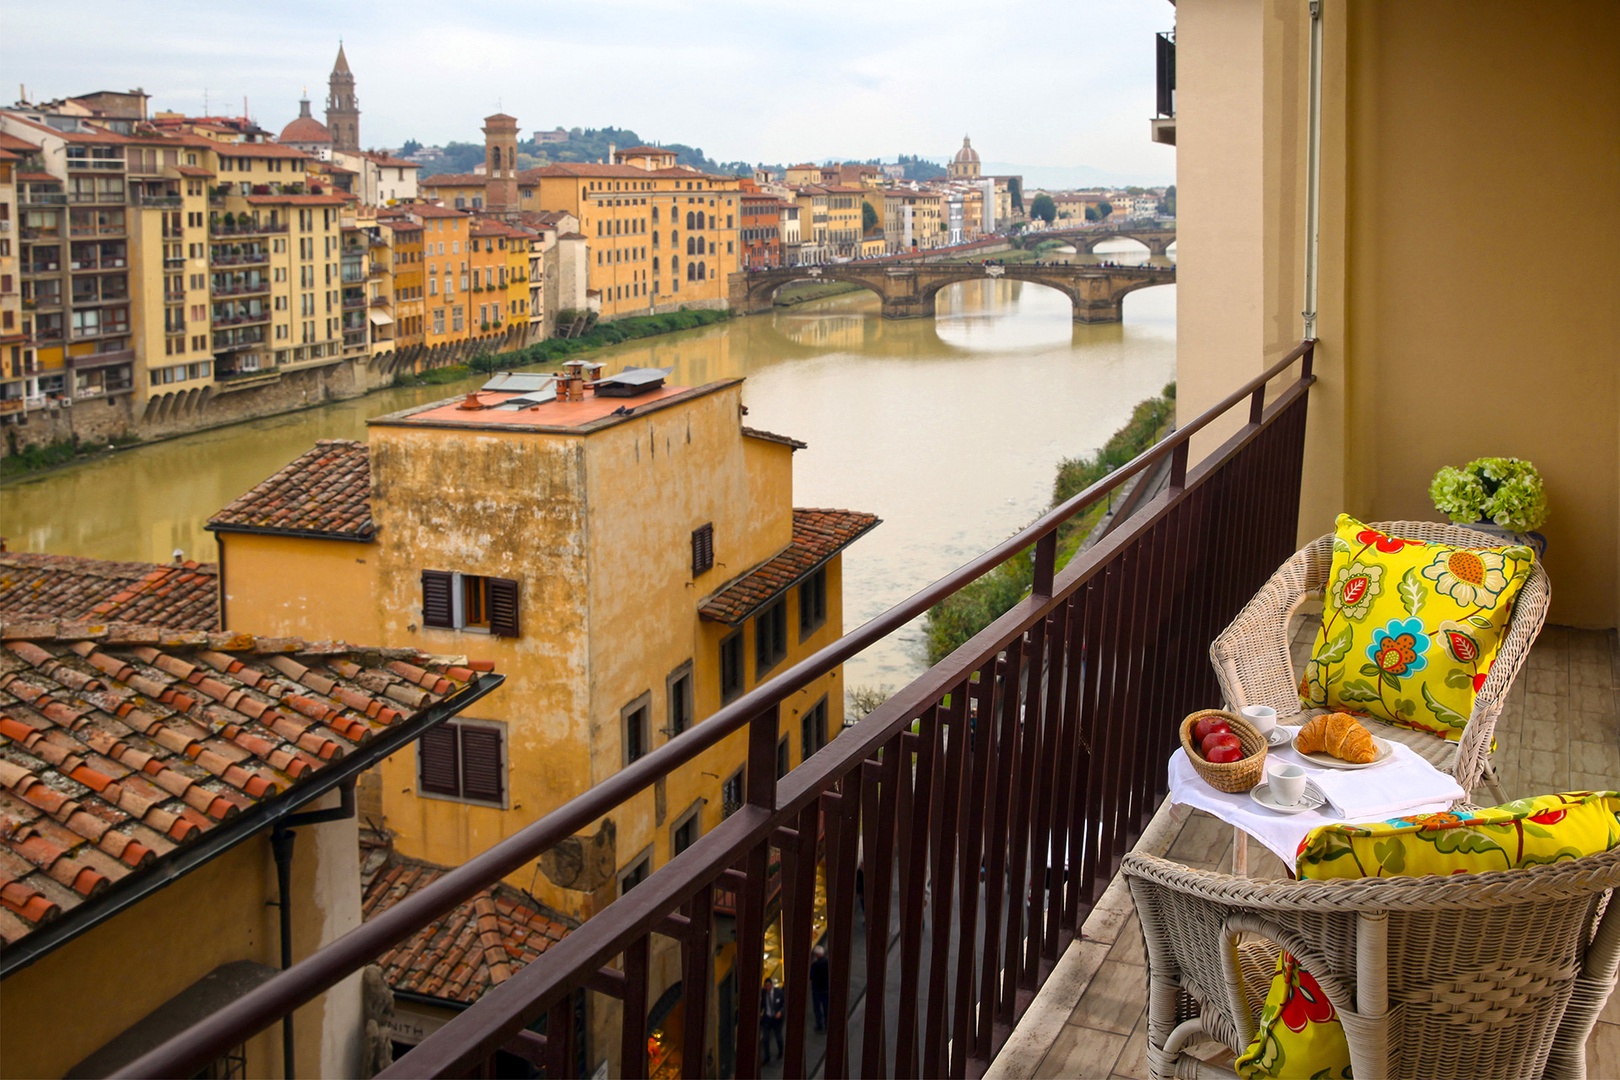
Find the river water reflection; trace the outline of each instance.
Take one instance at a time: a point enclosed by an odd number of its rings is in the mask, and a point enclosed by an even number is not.
[[[674,366],[672,382],[689,385],[744,375],[749,424],[807,441],[809,448],[795,455],[794,505],[871,510],[885,522],[845,554],[845,626],[854,627],[1012,533],[1046,507],[1057,461],[1096,449],[1127,419],[1133,406],[1174,378],[1174,286],[1150,288],[1128,296],[1122,325],[1074,325],[1066,296],[1044,287],[987,279],[942,291],[933,320],[884,321],[871,295],[855,294],[616,348],[598,354],[611,373],[625,366]],[[323,438],[365,438],[365,419],[471,390],[480,379],[463,384],[402,389],[114,454],[0,489],[0,526],[12,550],[166,562],[177,549],[203,561],[217,558],[212,535],[201,528],[211,514]],[[902,685],[923,668],[920,629],[914,625],[849,663],[846,685]]]

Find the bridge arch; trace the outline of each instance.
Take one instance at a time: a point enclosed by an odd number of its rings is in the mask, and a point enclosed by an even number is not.
[[[828,267],[807,267],[798,268],[802,272],[786,276],[776,276],[750,281],[747,291],[746,311],[764,310],[774,305],[774,299],[780,290],[790,285],[802,282],[813,283],[837,282],[856,286],[878,297],[880,301],[888,300],[881,289],[874,284],[860,277],[840,275]]]
[[[1078,306],[1082,301],[1075,290],[1059,282],[1042,277],[1018,275],[1013,267],[1006,267],[1007,272],[1000,276],[999,280],[1017,281],[1022,283],[1050,289],[1059,292],[1068,298],[1072,305]],[[951,287],[988,280],[998,280],[996,278],[974,276],[936,282],[924,287],[918,294],[924,311],[931,314],[935,312],[938,294]]]

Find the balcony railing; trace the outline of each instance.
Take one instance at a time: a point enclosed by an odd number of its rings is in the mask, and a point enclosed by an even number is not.
[[[220,266],[268,264],[269,260],[269,251],[222,254],[214,254],[210,260],[211,264]]]
[[[1165,761],[1176,744],[1176,717],[1221,698],[1202,648],[1294,548],[1313,346],[1306,342],[1219,404],[997,547],[752,691],[603,782],[386,910],[123,1070],[122,1076],[189,1075],[451,909],[609,814],[736,732],[748,731],[744,803],[717,827],[425,1040],[380,1076],[478,1075],[504,1046],[564,1077],[577,1069],[575,1004],[587,989],[622,1000],[620,1074],[645,1076],[650,937],[676,937],[684,1000],[686,1075],[702,1075],[709,1051],[731,1049],[736,1076],[760,1075],[756,1003],[773,881],[781,886],[781,944],[787,972],[784,1076],[806,1075],[808,984],[819,870],[823,866],[831,1001],[845,1003],[857,968],[867,988],[857,1046],[845,1009],[833,1008],[827,1029],[825,1075],[980,1075],[1085,919],[1166,791]],[[794,694],[1021,552],[1033,549],[1033,589],[1020,603],[778,781],[776,755],[784,703]],[[1058,571],[1059,528],[1133,478],[1164,487]],[[739,1015],[733,1048],[715,1048],[707,1027],[720,902],[734,911]],[[1232,413],[1243,423],[1205,460],[1190,468],[1189,440]],[[863,950],[855,942],[857,880],[868,929]],[[1301,371],[1267,398],[1268,386],[1298,365]],[[528,1030],[546,1016],[549,1036]]]
[[[210,235],[215,236],[263,235],[286,232],[288,228],[287,222],[255,223],[234,223],[230,225],[211,221],[209,225]]]
[[[180,195],[155,195],[136,192],[131,196],[131,204],[138,207],[168,209],[181,209],[184,201]]]
[[[68,201],[65,192],[24,192],[18,201],[23,206],[52,206],[65,205]]]
[[[225,285],[216,284],[211,287],[211,295],[215,297],[261,294],[271,292],[271,284],[269,280],[262,280],[257,282],[238,282]]]

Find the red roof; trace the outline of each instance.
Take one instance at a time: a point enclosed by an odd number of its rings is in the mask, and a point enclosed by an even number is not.
[[[743,426],[740,431],[744,436],[777,443],[789,446],[796,450],[808,448],[808,444],[793,438],[760,429]]]
[[[371,485],[368,445],[353,440],[321,440],[310,450],[232,502],[209,521],[206,528],[220,532],[270,532],[370,542],[375,532],[370,503]]]
[[[425,218],[464,218],[469,216],[467,212],[431,203],[411,203],[402,208],[410,213]]]
[[[17,180],[38,183],[60,183],[61,181],[53,175],[45,172],[36,172],[26,171],[17,173]]]
[[[335,206],[342,206],[351,201],[351,197],[336,193],[332,194],[287,194],[253,195],[246,198],[251,205]]]
[[[205,178],[215,176],[214,171],[206,168],[194,166],[179,165],[172,167],[180,176]]]
[[[399,749],[405,726],[446,701],[439,720],[456,711],[456,699],[478,675],[474,668],[407,650],[355,650],[346,645],[142,626],[8,621],[0,661],[0,942],[12,948],[58,918],[81,930],[140,898],[139,891],[124,886],[136,879],[158,883],[194,868],[187,850],[201,844],[230,846],[264,828],[269,819],[253,811],[283,797],[295,805],[330,787],[321,774],[353,755],[356,765]],[[73,935],[54,935],[52,946]]]
[[[213,147],[221,156],[313,160],[305,153],[293,147],[274,143],[214,143]]]
[[[484,174],[438,174],[422,178],[420,182],[424,187],[445,186],[486,186],[488,179]]]
[[[218,626],[218,566],[188,562],[167,565],[141,562],[117,562],[61,555],[0,552],[0,618],[12,620],[29,616],[103,622],[148,622],[176,628],[213,630]]]
[[[362,151],[359,155],[379,166],[420,169],[420,163],[393,156],[385,152],[377,151]]]
[[[793,513],[793,539],[782,552],[729,582],[699,605],[699,614],[704,618],[735,626],[828,561],[833,556],[880,523],[876,515],[848,510],[794,508]]]
[[[333,138],[327,126],[311,116],[299,116],[287,124],[280,133],[279,142],[284,144],[291,143],[333,143]]]
[[[0,131],[0,148],[24,152],[37,151],[39,146],[10,134],[6,132]]]
[[[469,1005],[534,960],[577,925],[512,886],[500,883],[485,889],[383,955],[378,961],[391,989]],[[445,874],[446,868],[393,856],[365,883],[363,918],[372,918]]]

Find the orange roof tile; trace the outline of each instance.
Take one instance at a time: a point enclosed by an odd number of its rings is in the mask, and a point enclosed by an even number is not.
[[[216,564],[190,561],[178,564],[109,561],[60,555],[0,552],[0,617],[9,620],[30,616],[104,622],[148,622],[184,629],[215,629],[218,625],[218,572]]]
[[[438,174],[422,178],[419,182],[423,187],[448,186],[483,186],[487,184],[487,177],[479,174]]]
[[[382,151],[361,151],[359,155],[379,166],[405,168],[422,168],[419,163],[394,156]]]
[[[489,990],[510,978],[578,925],[517,889],[501,883],[483,890],[380,957],[378,961],[391,989],[470,1005]],[[363,917],[370,919],[445,874],[446,868],[393,856],[364,884]]]
[[[349,200],[342,194],[284,194],[252,195],[247,197],[247,201],[253,205],[335,206],[345,205]]]
[[[370,542],[375,531],[370,502],[369,449],[365,443],[349,440],[321,440],[310,450],[232,502],[209,521],[205,528],[219,532],[267,532]]]
[[[701,603],[698,612],[701,617],[735,626],[828,561],[833,556],[880,523],[876,515],[848,510],[795,508],[793,512],[793,537],[788,547],[770,559],[732,580]]]
[[[759,429],[743,426],[740,430],[744,436],[778,443],[789,446],[796,450],[808,448],[808,443],[786,436]]]
[[[25,963],[141,898],[143,884],[171,879],[268,826],[280,816],[396,750],[488,689],[471,687],[479,672],[459,658],[214,632],[165,630],[141,625],[12,621],[0,629],[0,932],[5,969]]]
[[[214,147],[222,156],[241,157],[295,159],[313,161],[307,154],[293,147],[274,143],[215,143]]]

